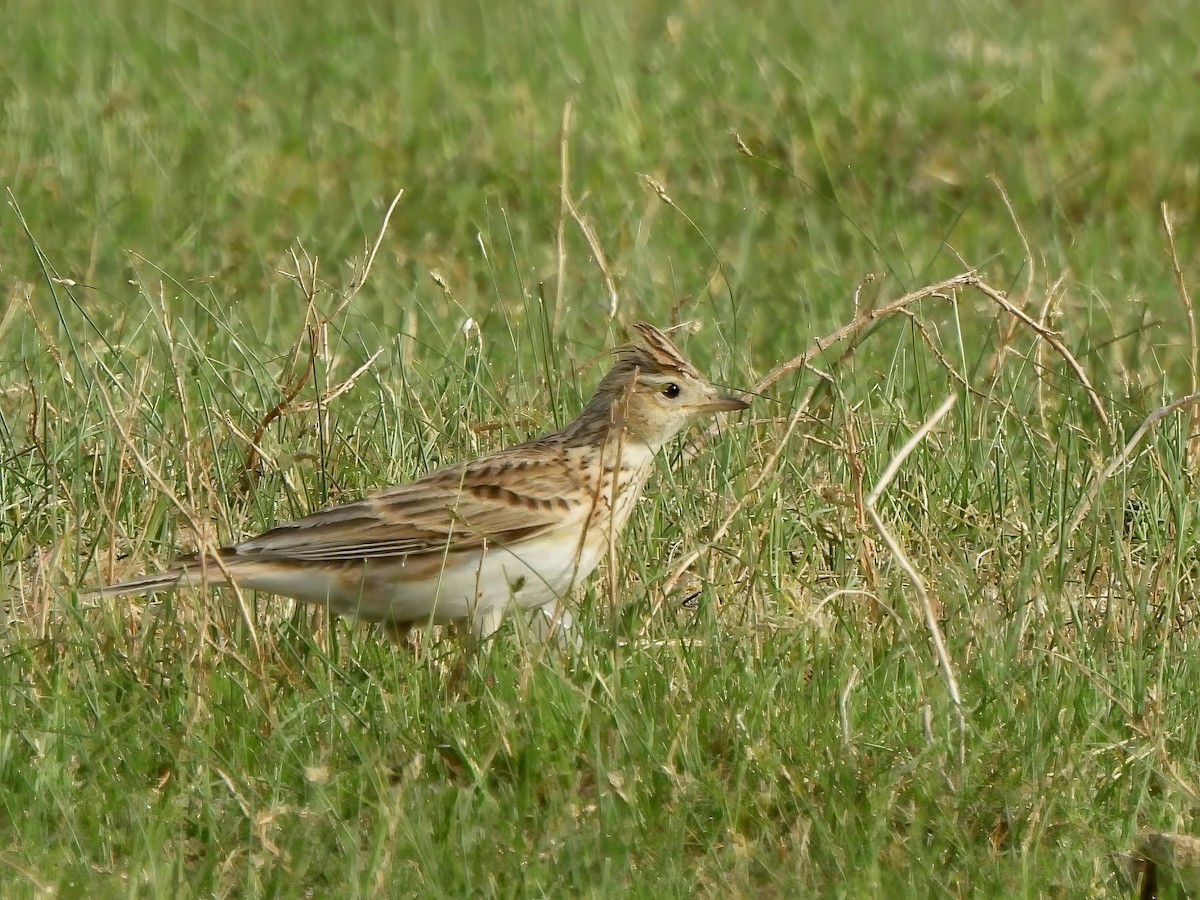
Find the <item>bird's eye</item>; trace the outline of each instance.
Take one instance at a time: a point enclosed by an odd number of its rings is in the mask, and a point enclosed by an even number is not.
[[[681,391],[679,385],[675,383],[668,383],[662,390],[663,395],[671,399],[678,397]]]

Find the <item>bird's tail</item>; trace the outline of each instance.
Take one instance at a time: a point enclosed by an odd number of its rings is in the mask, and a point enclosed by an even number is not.
[[[99,585],[82,590],[79,595],[81,599],[95,599],[133,594],[145,594],[173,590],[191,585],[220,586],[229,583],[222,571],[215,563],[204,568],[203,576],[199,569],[180,567],[163,572],[153,573],[110,585]]]

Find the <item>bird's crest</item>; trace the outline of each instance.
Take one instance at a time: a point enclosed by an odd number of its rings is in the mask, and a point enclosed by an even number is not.
[[[616,351],[621,362],[617,365],[628,370],[636,368],[639,372],[651,374],[678,372],[701,381],[705,380],[704,376],[676,349],[664,332],[645,322],[637,322],[631,328],[631,341]]]

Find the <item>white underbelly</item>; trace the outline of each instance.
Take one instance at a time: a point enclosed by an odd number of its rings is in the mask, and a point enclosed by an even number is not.
[[[405,577],[405,568],[399,560],[370,560],[364,566],[360,581],[355,585],[344,570],[335,577],[314,572],[272,572],[269,577],[255,576],[239,579],[243,587],[269,591],[326,606],[340,614],[371,621],[406,623],[440,623],[498,615],[508,608],[531,609],[549,604],[568,594],[572,587],[592,572],[606,548],[602,542],[590,542],[592,547],[564,546],[560,536],[550,535],[521,543],[514,551],[495,546],[471,559],[452,559],[438,572],[424,578]]]

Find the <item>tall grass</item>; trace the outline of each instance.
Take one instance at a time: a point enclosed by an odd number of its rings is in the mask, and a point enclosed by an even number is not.
[[[0,222],[5,305],[0,320],[0,880],[6,896],[219,895],[1103,895],[1129,889],[1123,858],[1143,830],[1189,830],[1197,797],[1195,407],[1184,404],[1135,433],[1154,410],[1196,390],[1186,299],[1197,272],[1197,27],[1188,4],[847,3],[808,10],[785,4],[155,4],[101,0],[86,17],[72,3],[16,0],[0,80],[0,169],[9,203]],[[402,651],[373,631],[273,597],[213,592],[83,603],[79,586],[147,570],[207,541],[224,541],[554,427],[577,412],[626,320],[695,323],[685,351],[719,382],[747,389],[859,316],[864,323],[762,389],[751,414],[669,450],[618,554],[575,599],[583,642],[577,653],[544,648],[512,628],[477,652],[440,633]],[[865,321],[905,293],[973,268],[1029,318],[1023,321],[971,286]],[[948,395],[958,399],[868,504],[886,468]],[[392,195],[405,189],[364,284],[354,281]],[[1158,204],[1170,206],[1183,290],[1174,276]]]

